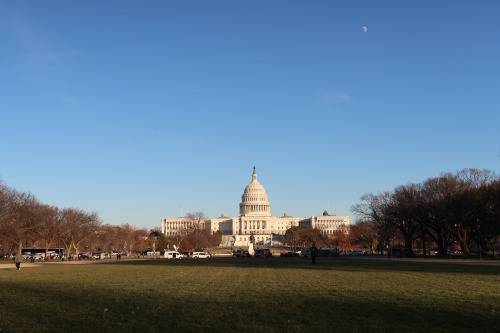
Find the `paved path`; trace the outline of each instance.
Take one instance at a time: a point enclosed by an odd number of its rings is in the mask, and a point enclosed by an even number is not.
[[[359,257],[341,257],[348,260],[381,260],[397,262],[421,262],[428,263],[451,264],[476,265],[489,266],[500,266],[500,259],[493,260],[489,259],[488,260],[470,259],[454,259],[432,258],[388,258],[384,256],[368,256],[366,257],[363,256]],[[69,261],[59,262],[61,261],[49,262],[38,262],[34,263],[28,262],[23,262],[21,266],[22,269],[27,268],[56,265],[76,265],[99,264],[111,264],[123,262],[129,262],[149,260],[154,260],[152,259],[123,259],[119,260],[111,259],[105,259],[103,260],[89,260]],[[16,269],[13,260],[11,264],[0,264],[0,269]],[[277,256],[274,260],[281,260]],[[336,258],[328,258],[334,260]]]
[[[137,261],[150,260],[148,259],[123,259],[119,260],[111,259],[106,259],[102,260],[86,260],[70,261],[66,261],[38,262],[33,263],[31,262],[24,262],[20,265],[22,269],[26,268],[46,266],[57,265],[75,265],[98,264],[110,264],[122,262],[133,261]],[[0,264],[0,269],[5,268],[15,268],[15,264],[12,260],[12,264]]]

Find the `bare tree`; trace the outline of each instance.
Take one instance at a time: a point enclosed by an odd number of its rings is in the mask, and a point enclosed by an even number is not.
[[[35,230],[36,234],[44,241],[45,250],[45,258],[47,258],[48,252],[48,248],[60,237],[62,228],[62,215],[56,207],[40,204],[37,208],[38,223]]]
[[[13,205],[12,205],[14,198],[14,191],[6,185],[5,185],[0,178],[0,253],[7,253],[12,254],[13,248],[16,246],[14,240],[14,236],[11,229],[11,220],[10,216],[12,211]]]
[[[82,210],[74,208],[67,208],[63,210],[63,230],[61,240],[63,240],[68,251],[74,248],[77,258],[80,250],[79,246],[85,238],[94,236],[100,223],[97,213],[93,212],[91,213],[87,213]]]
[[[134,251],[138,251],[143,248],[141,246],[144,242],[144,238],[147,234],[147,231],[144,229],[138,229],[128,224],[125,224],[120,227],[120,234],[123,240],[123,248],[127,250],[130,253]],[[164,244],[159,244],[162,245]]]
[[[208,221],[206,215],[202,212],[196,212],[194,213],[187,213],[185,218],[189,221],[188,226],[188,231],[192,232],[196,232],[198,233],[206,229],[207,227],[207,223]]]
[[[195,250],[203,248],[209,246],[210,242],[210,238],[211,234],[209,221],[203,212],[187,213],[185,218],[189,221],[188,223],[187,238],[193,246]]]
[[[350,232],[351,226],[349,225],[341,224],[338,229],[334,231],[333,238],[336,244],[337,250],[340,252],[342,252],[346,253],[348,249],[352,249],[354,242],[351,231]],[[343,250],[339,251],[339,249]]]
[[[132,230],[133,236],[132,243],[133,241],[132,250],[138,253],[143,253],[145,250],[145,240],[147,236],[147,230],[145,229],[136,229]]]
[[[410,184],[399,186],[395,189],[391,196],[390,200],[386,203],[384,215],[385,215],[385,222],[399,230],[404,240],[404,255],[410,257],[414,255],[413,250],[413,242],[417,237],[421,227],[418,220],[420,205],[419,207],[420,185],[418,184],[410,183]]]
[[[33,236],[35,229],[35,224],[37,221],[35,209],[34,209],[38,203],[37,199],[30,193],[13,191],[10,192],[7,222],[5,226],[11,236],[12,240],[18,244],[18,251],[21,251],[23,245],[33,246],[35,240]]]
[[[490,248],[492,249],[495,256],[498,254],[498,245],[500,242],[500,179],[493,181],[488,188],[488,194],[487,215],[485,219],[480,228],[483,238]]]
[[[377,195],[371,193],[362,195],[361,198],[361,203],[352,206],[351,210],[357,215],[359,220],[369,220],[376,224],[379,238],[379,245],[381,248],[381,252],[384,247],[389,247],[391,239],[394,237],[394,231],[387,213],[386,207],[390,202],[392,194],[389,192],[385,192]]]
[[[379,236],[378,225],[376,222],[369,220],[358,220],[355,224],[350,227],[351,236],[353,240],[364,248],[369,248],[372,255],[375,249],[378,244],[379,240]]]
[[[424,231],[422,237],[424,248],[424,256],[426,253],[426,235],[428,235],[438,247],[439,254],[444,257],[455,238],[452,233],[452,229],[448,220],[448,204],[450,201],[450,196],[454,191],[455,180],[447,177],[428,178],[422,185],[421,204],[419,213],[420,223]]]
[[[463,254],[470,255],[469,248],[472,240],[478,237],[478,233],[480,229],[480,223],[488,202],[487,198],[481,194],[480,188],[491,184],[496,178],[495,172],[489,170],[465,169],[456,173],[456,175],[444,174],[443,177],[447,177],[455,182],[453,191],[450,195],[449,206],[447,210],[449,218],[449,224],[454,234],[460,243]]]
[[[299,246],[310,247],[313,243],[318,247],[324,246],[326,243],[326,239],[319,229],[308,227],[310,226],[294,226],[286,230],[283,240],[286,244],[290,244],[294,247]]]

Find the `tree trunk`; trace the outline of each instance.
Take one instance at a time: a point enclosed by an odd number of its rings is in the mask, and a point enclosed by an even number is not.
[[[77,244],[78,245],[80,244],[78,243],[73,243],[73,246],[75,250],[76,258],[78,259],[79,252]]]
[[[413,255],[413,247],[412,249],[413,238],[409,233],[405,233],[404,236],[405,246],[404,253],[406,257],[412,257]]]
[[[421,235],[422,243],[422,248],[423,256],[426,257],[426,231],[424,230],[422,230],[422,237]]]
[[[470,256],[469,243],[470,241],[468,235],[469,237],[467,230],[463,230],[462,233],[459,231],[457,231],[457,237],[461,246],[462,251],[462,255],[469,256]]]

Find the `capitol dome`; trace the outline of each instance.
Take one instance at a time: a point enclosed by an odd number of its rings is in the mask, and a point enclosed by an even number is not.
[[[252,182],[248,185],[246,187],[242,196],[242,201],[240,204],[240,216],[271,216],[270,208],[270,204],[265,189],[257,180],[257,176],[254,166],[254,170],[252,176]]]

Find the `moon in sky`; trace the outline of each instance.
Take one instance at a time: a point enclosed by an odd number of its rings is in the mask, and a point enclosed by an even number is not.
[[[362,28],[364,32],[367,32],[368,29],[367,26],[363,26]]]

